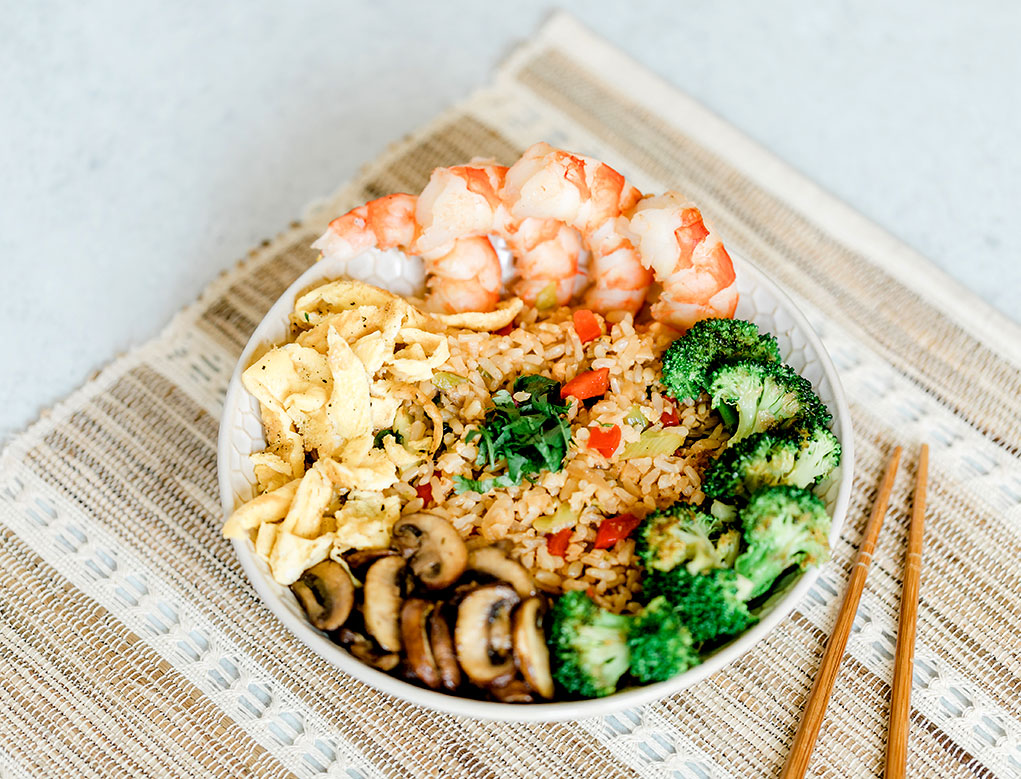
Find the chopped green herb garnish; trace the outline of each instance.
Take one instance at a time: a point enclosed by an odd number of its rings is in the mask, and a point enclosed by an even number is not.
[[[398,432],[388,428],[379,431],[374,435],[373,442],[373,446],[376,448],[383,448],[383,443],[386,436],[392,436],[398,445],[403,445],[404,441],[404,437]]]
[[[507,473],[479,480],[455,477],[456,492],[474,491],[482,493],[519,484],[525,479],[546,470],[557,471],[562,467],[571,436],[570,427],[565,418],[569,406],[560,402],[560,384],[546,377],[525,375],[518,378],[513,385],[514,394],[524,392],[530,394],[527,399],[516,402],[510,392],[500,389],[492,396],[494,407],[487,412],[483,426],[469,432],[466,441],[479,440],[476,464],[491,470],[505,464]]]

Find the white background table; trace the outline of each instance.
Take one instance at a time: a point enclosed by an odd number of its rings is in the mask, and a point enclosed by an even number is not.
[[[801,0],[768,3],[618,2],[523,0],[500,4],[468,2],[124,2],[7,4],[0,47],[0,246],[5,298],[0,317],[0,440],[28,423],[116,355],[152,336],[211,280],[259,241],[283,228],[313,199],[328,193],[381,150],[487,80],[497,62],[559,6],[572,11],[586,24],[918,250],[1016,320],[1021,309],[1021,9],[993,0],[965,4],[912,2],[819,3]]]

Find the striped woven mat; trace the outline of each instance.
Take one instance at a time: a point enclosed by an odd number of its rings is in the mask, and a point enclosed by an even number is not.
[[[899,443],[908,454],[810,771],[821,777],[873,776],[882,766],[913,454],[922,439],[933,445],[911,729],[910,776],[1021,776],[1021,414],[1021,330],[919,257],[772,158],[705,110],[560,15],[506,62],[490,85],[389,152],[306,220],[257,250],[175,318],[162,335],[112,365],[5,448],[0,482],[0,776],[318,776],[373,777],[646,776],[719,777],[772,775],[782,764],[832,623],[885,456]],[[224,389],[243,344],[274,298],[316,258],[308,246],[328,217],[385,192],[419,190],[433,167],[489,155],[507,164],[537,138],[605,159],[645,190],[679,189],[697,202],[727,241],[782,283],[806,312],[835,360],[851,404],[858,457],[849,517],[833,557],[808,598],[771,635],[733,665],[669,700],[604,718],[545,725],[486,723],[433,713],[388,697],[338,672],[290,636],[260,602],[220,533],[214,448]]]

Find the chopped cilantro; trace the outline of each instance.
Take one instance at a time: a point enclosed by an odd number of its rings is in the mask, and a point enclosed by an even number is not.
[[[379,431],[374,435],[373,442],[373,446],[376,448],[383,448],[383,442],[386,436],[393,436],[397,444],[402,445],[404,442],[404,438],[400,433],[388,428]]]
[[[560,402],[560,384],[546,377],[526,375],[518,377],[513,386],[514,394],[525,391],[530,397],[517,403],[510,392],[500,389],[492,395],[493,407],[487,413],[483,425],[469,433],[466,440],[479,440],[476,464],[492,471],[502,464],[506,466],[506,473],[480,480],[455,477],[456,492],[474,491],[484,493],[496,488],[504,488],[518,484],[544,470],[557,471],[562,467],[571,436],[570,427],[565,418],[569,406]]]

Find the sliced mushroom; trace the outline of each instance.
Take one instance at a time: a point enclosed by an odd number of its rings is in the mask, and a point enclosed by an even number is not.
[[[472,682],[483,687],[509,681],[515,669],[510,637],[511,611],[520,599],[512,587],[502,582],[480,587],[464,597],[459,606],[455,628],[455,642],[457,657],[462,669]]]
[[[365,663],[385,672],[392,671],[400,661],[399,653],[383,652],[367,637],[357,632],[342,628],[337,635],[337,640],[355,657]]]
[[[468,555],[464,542],[454,527],[444,518],[425,513],[415,513],[402,518],[393,526],[393,545],[409,560],[410,568],[427,589],[442,589],[454,583],[465,570]]]
[[[341,564],[331,560],[326,560],[306,570],[290,588],[305,611],[312,625],[321,630],[328,631],[337,629],[343,625],[351,612],[354,602],[354,587],[349,574]]]
[[[352,551],[345,554],[344,559],[352,569],[357,569],[369,566],[370,564],[383,557],[394,555],[395,551],[389,548],[373,548]]]
[[[520,563],[512,560],[499,548],[494,545],[473,550],[469,553],[468,568],[510,583],[521,598],[526,598],[536,594],[536,587],[531,575]]]
[[[554,688],[550,668],[549,653],[541,623],[543,605],[543,600],[538,597],[531,597],[521,603],[513,614],[513,645],[515,662],[531,689],[546,699],[553,698]]]
[[[534,702],[534,697],[528,685],[523,681],[519,679],[514,679],[503,685],[490,687],[490,692],[497,701],[505,703],[530,703]]]
[[[435,689],[440,686],[440,673],[432,650],[428,632],[428,621],[434,608],[434,604],[421,598],[413,598],[405,601],[402,607],[400,618],[402,640],[409,665],[418,679],[429,687]]]
[[[401,596],[400,578],[405,566],[404,560],[396,556],[388,556],[378,560],[370,566],[366,575],[364,589],[363,615],[367,632],[378,642],[383,649],[392,652],[398,652],[401,648],[400,620]]]
[[[442,605],[438,605],[429,616],[429,634],[432,653],[438,669],[442,686],[449,691],[455,692],[461,683],[461,672],[457,660],[453,642],[448,623],[442,612]]]

